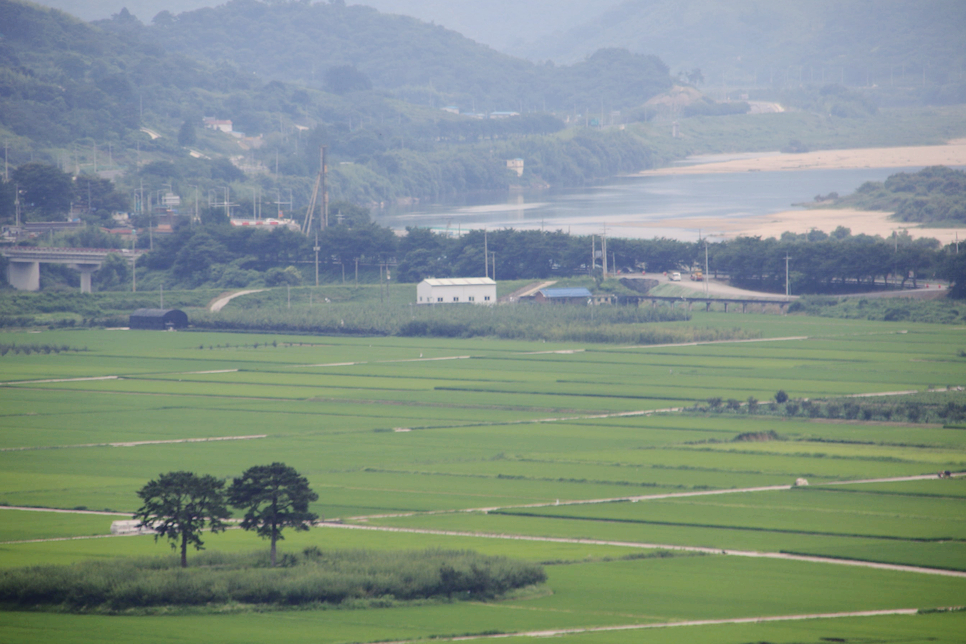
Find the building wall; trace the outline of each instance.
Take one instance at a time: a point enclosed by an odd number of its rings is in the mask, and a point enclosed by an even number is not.
[[[496,300],[496,285],[452,285],[434,286],[421,282],[417,287],[417,304],[461,304],[465,303],[478,304],[494,304]]]

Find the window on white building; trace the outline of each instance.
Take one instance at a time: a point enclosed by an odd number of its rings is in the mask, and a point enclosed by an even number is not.
[[[473,296],[469,296],[468,299],[469,302],[473,302],[475,301],[475,297]]]
[[[490,296],[484,296],[484,301],[490,301]]]
[[[437,302],[443,302],[443,297],[438,297],[437,300]]]
[[[453,302],[457,302],[459,301],[459,297],[457,296],[458,297],[453,297]]]

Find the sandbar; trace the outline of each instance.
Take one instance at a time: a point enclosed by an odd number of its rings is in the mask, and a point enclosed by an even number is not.
[[[709,237],[728,238],[743,236],[779,237],[784,232],[804,233],[814,229],[829,233],[840,226],[848,227],[853,234],[864,234],[890,237],[894,231],[906,230],[912,238],[928,237],[935,238],[946,244],[961,240],[966,241],[966,226],[947,228],[929,228],[892,220],[890,212],[827,208],[812,208],[799,210],[788,210],[761,216],[734,218],[677,218],[637,223],[638,227],[688,230],[690,234],[696,229],[702,229]],[[762,153],[724,161],[642,171],[639,176],[711,174],[751,172],[771,172],[832,169],[925,167],[935,165],[966,166],[966,139],[956,139],[942,145],[826,150],[797,154]]]
[[[680,175],[722,173],[795,171],[818,169],[833,169],[922,167],[938,165],[955,166],[966,166],[966,139],[956,139],[942,145],[825,150],[796,154],[777,154],[773,152],[731,160],[642,171],[638,176]]]
[[[891,212],[828,208],[790,210],[758,216],[727,218],[675,218],[644,222],[630,225],[645,228],[679,229],[693,234],[693,230],[700,229],[705,237],[726,239],[742,236],[780,237],[784,232],[805,233],[811,230],[820,230],[829,234],[840,226],[848,227],[853,235],[863,234],[891,237],[894,232],[907,231],[912,238],[936,238],[944,245],[957,241],[966,242],[966,225],[959,228],[926,228],[890,219]]]

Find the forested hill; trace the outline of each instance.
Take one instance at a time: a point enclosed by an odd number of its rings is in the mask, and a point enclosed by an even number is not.
[[[592,22],[532,44],[523,54],[536,58],[549,58],[562,62],[579,59],[603,45],[656,54],[678,71],[701,67],[709,85],[777,85],[785,87],[836,82],[850,86],[874,86],[897,102],[917,99],[935,103],[966,103],[966,2],[959,0],[652,0],[626,0]]]
[[[341,3],[263,2],[256,0],[233,0],[224,5],[175,15],[162,11],[138,34],[172,51],[181,52],[211,63],[227,61],[267,78],[338,90],[364,89],[368,86],[393,90],[396,96],[435,108],[455,103],[465,111],[523,111],[551,109],[585,110],[615,109],[636,106],[671,86],[668,69],[657,57],[606,48],[571,66],[540,65],[502,54],[442,27],[403,16],[380,13],[372,8]],[[105,28],[131,30],[129,25],[118,25],[116,19],[96,23]],[[333,76],[332,70],[348,69],[353,76]]]

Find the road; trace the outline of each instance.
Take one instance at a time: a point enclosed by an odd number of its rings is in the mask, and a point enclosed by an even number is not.
[[[679,627],[737,624],[749,624],[817,619],[825,619],[886,616],[893,615],[916,615],[919,611],[914,608],[830,613],[765,616],[708,620],[692,620],[656,623],[602,626],[491,634],[468,635],[449,637],[434,637],[432,641],[446,641],[450,642],[489,639],[502,639],[514,637],[548,637],[574,634],[668,628]],[[426,640],[400,640],[384,643],[387,644],[417,644]],[[958,610],[962,607],[950,607],[945,610]]]
[[[249,294],[262,292],[268,289],[251,289],[240,291],[224,296],[218,298],[211,303],[208,309],[213,312],[217,312],[223,309],[232,299]]]
[[[621,278],[636,279],[651,279],[658,280],[660,284],[680,287],[694,291],[694,297],[704,297],[706,292],[712,297],[717,297],[737,299],[786,300],[784,295],[747,290],[731,286],[713,279],[698,282],[690,280],[688,274],[683,273],[681,281],[672,281],[662,273],[650,273],[638,275],[622,275]],[[796,295],[790,298],[795,299]]]

